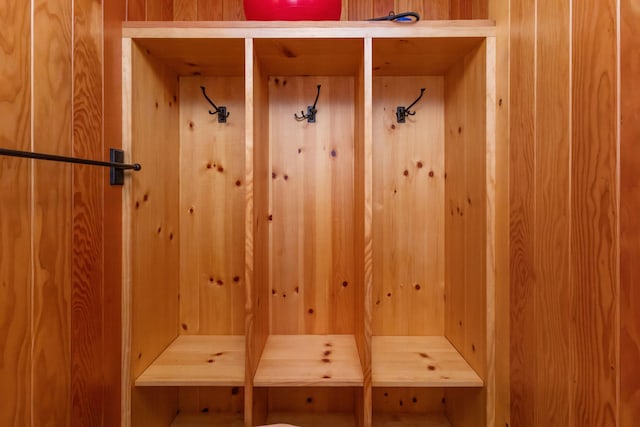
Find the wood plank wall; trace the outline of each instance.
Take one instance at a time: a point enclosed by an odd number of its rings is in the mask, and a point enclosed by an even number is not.
[[[373,17],[386,15],[391,11],[399,12],[410,11],[418,12],[423,19],[469,19],[473,18],[482,19],[488,16],[487,0],[342,0],[342,20],[363,20]],[[244,20],[243,0],[129,0],[127,19],[133,21],[179,21],[202,20]]]
[[[637,1],[525,0],[511,3],[510,121],[511,385],[511,426],[636,426],[640,405],[638,315],[637,258],[640,254],[638,220],[638,87],[637,83],[638,15]],[[622,104],[622,135],[619,128],[619,106]],[[616,36],[621,24],[622,51]],[[617,61],[623,63],[621,82]],[[619,172],[623,178],[618,188]]]
[[[108,170],[12,158],[0,158],[0,350],[0,387],[4,396],[0,405],[0,425],[116,425],[119,418],[120,316],[119,229],[109,228],[120,221],[120,190],[108,187]],[[119,91],[120,71],[115,59],[119,57],[119,26],[126,12],[124,0],[106,5],[94,0],[36,0],[29,2],[8,0],[0,8],[0,147],[92,158],[108,158],[108,146],[102,133],[119,146],[119,97],[103,97],[103,91]],[[118,50],[113,49],[114,41],[118,41]],[[116,265],[111,271],[104,265]],[[116,202],[108,206],[103,200]]]

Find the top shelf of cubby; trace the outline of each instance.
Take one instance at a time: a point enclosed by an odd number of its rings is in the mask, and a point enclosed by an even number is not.
[[[469,52],[485,38],[495,36],[495,23],[489,20],[457,21],[423,21],[413,24],[359,21],[343,22],[320,22],[314,21],[294,22],[176,22],[167,27],[165,22],[129,22],[123,26],[123,37],[132,39],[152,56],[170,66],[180,75],[201,74],[223,76],[244,76],[246,59],[245,40],[253,40],[254,55],[260,61],[262,72],[272,75],[358,75],[362,64],[370,64],[375,75],[440,75]],[[373,53],[369,63],[364,48],[366,38],[373,46]]]
[[[128,22],[123,24],[123,37],[141,39],[211,39],[228,38],[232,39],[257,38],[292,39],[379,38],[395,38],[400,37],[423,38],[470,37],[490,37],[496,34],[494,20],[439,20],[437,21],[422,21],[412,24],[401,24],[389,22],[348,21],[207,21],[172,22],[168,27],[166,22]]]

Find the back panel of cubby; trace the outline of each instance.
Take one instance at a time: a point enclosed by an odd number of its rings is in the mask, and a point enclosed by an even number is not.
[[[271,172],[270,181],[270,314],[270,333],[275,334],[327,334],[354,333],[354,310],[356,287],[361,285],[356,278],[354,255],[354,111],[355,95],[354,76],[303,77],[293,76],[269,76],[269,111],[255,111],[255,114],[269,114],[269,137]],[[317,122],[296,121],[293,116],[314,102],[318,85],[322,85],[317,107]]]
[[[180,333],[187,334],[244,335],[245,307],[245,281],[244,277],[245,259],[245,137],[244,78],[240,76],[185,76],[180,78],[180,248]],[[212,108],[202,95],[201,86],[205,86],[208,96],[219,106],[226,106],[229,116],[226,123],[218,123],[218,116],[209,114]]]
[[[444,136],[444,84],[442,76],[378,76],[373,79],[373,308],[373,335],[444,335],[444,330]],[[406,123],[398,123],[395,115],[397,106],[407,106],[419,96],[421,87],[426,89],[423,97],[412,109],[416,115],[407,117]]]
[[[131,176],[131,180],[125,187],[125,211],[123,221],[126,228],[124,253],[127,258],[124,269],[126,276],[124,294],[125,328],[130,326],[130,349],[130,369],[128,373],[132,391],[132,425],[166,425],[173,417],[177,408],[177,395],[175,389],[156,389],[142,390],[133,386],[135,380],[178,334],[178,291],[180,256],[178,163],[179,155],[178,139],[179,107],[179,94],[176,75],[171,69],[135,44],[125,44],[123,65],[130,71],[123,85],[125,100],[130,101],[123,110],[125,123],[130,125],[131,133],[123,142],[124,148],[134,161],[141,163],[144,170]]]

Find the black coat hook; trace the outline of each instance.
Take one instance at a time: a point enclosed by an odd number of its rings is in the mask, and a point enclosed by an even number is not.
[[[316,112],[317,114],[316,105],[319,97],[321,85],[317,85],[317,94],[313,106],[308,106],[306,115],[303,110],[301,112],[301,117],[294,113],[295,120],[301,121],[307,119],[307,123],[316,123]]]
[[[420,89],[421,91],[419,97],[412,103],[407,107],[399,106],[397,107],[396,114],[397,122],[400,123],[405,123],[405,121],[406,117],[410,115],[411,116],[415,115],[415,111],[410,111],[410,108],[418,102],[422,97],[424,93],[425,89],[426,88],[422,88]]]
[[[217,107],[213,102],[207,95],[204,86],[199,87],[201,88],[203,94],[206,99],[213,107],[215,111],[213,111],[209,110],[209,114],[213,115],[218,114],[218,123],[226,123],[227,118],[229,117],[230,113],[228,113],[226,107],[224,106]]]

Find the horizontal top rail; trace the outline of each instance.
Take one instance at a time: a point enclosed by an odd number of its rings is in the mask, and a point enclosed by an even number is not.
[[[403,24],[391,22],[367,21],[186,21],[172,22],[170,26],[165,22],[128,22],[123,24],[123,37],[128,38],[356,38],[433,37],[492,37],[496,35],[495,22],[491,20],[441,20],[436,21],[422,21],[411,24]]]

